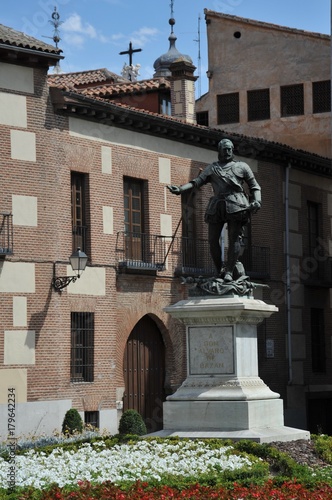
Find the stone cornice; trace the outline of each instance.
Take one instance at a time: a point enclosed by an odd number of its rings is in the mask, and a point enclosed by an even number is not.
[[[51,86],[50,93],[55,111],[64,115],[89,120],[108,125],[116,126],[155,136],[161,137],[215,151],[220,140],[227,137],[233,141],[235,148],[235,154],[263,161],[273,162],[285,167],[288,166],[317,175],[332,178],[332,164],[331,159],[301,150],[297,150],[282,144],[233,133],[226,133],[221,130],[188,123],[168,116],[162,115],[139,109],[126,105],[88,97],[72,91],[65,91]]]

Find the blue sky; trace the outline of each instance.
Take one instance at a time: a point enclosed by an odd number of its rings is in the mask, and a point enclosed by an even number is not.
[[[1,0],[0,23],[33,36],[46,42],[52,43],[53,28],[50,22],[52,12],[56,6],[62,23],[59,28],[61,40],[59,44],[65,58],[61,63],[61,69],[65,72],[102,68],[121,74],[124,62],[128,63],[128,56],[119,55],[119,52],[127,50],[131,40],[134,50],[141,47],[142,51],[133,55],[133,63],[141,65],[139,79],[151,78],[154,72],[153,65],[154,61],[169,48],[168,37],[170,33],[170,26],[168,22],[171,12],[171,0]],[[195,65],[200,69],[201,79],[198,88],[203,95],[207,90],[207,50],[204,8],[233,15],[305,30],[327,34],[331,33],[331,0],[243,0],[173,0],[173,9],[176,22],[174,29],[177,39],[177,47],[180,52],[191,56]],[[200,44],[198,40],[198,29],[200,29]]]

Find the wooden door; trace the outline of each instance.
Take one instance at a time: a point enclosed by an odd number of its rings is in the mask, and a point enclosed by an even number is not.
[[[146,424],[148,432],[153,432],[162,429],[163,425],[162,409],[162,405],[165,400],[164,382],[165,376],[165,354],[164,344],[159,329],[153,320],[148,316],[144,316],[135,326],[128,339],[124,355],[124,378],[125,382],[124,405],[123,410],[134,409],[140,413]]]

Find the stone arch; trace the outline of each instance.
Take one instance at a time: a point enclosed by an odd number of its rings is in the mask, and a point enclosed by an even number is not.
[[[148,432],[153,432],[162,429],[163,421],[163,403],[166,397],[165,388],[165,345],[160,330],[155,322],[150,315],[144,315],[136,324],[129,335],[124,352],[123,361],[124,392],[123,401],[123,410],[133,409],[139,412],[143,418],[146,424]]]

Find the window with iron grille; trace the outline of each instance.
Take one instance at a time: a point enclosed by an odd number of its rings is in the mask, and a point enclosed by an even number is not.
[[[91,253],[88,244],[88,234],[89,210],[89,182],[88,175],[86,174],[75,172],[71,172],[71,196],[72,218],[72,250],[76,251],[78,247],[88,255]]]
[[[239,93],[238,92],[234,93],[217,95],[218,124],[237,123],[239,122]]]
[[[322,81],[314,82],[312,84],[313,108],[313,113],[317,113],[330,112],[331,110],[331,80],[326,81]]]
[[[71,382],[93,382],[94,376],[94,313],[88,312],[71,312]]]
[[[311,308],[311,346],[312,364],[312,368],[313,372],[317,372],[324,373],[326,370],[325,347],[324,315],[324,310],[319,308]]]
[[[282,86],[280,89],[281,107],[281,116],[285,117],[289,116],[304,115],[304,91],[303,84],[297,84],[295,85]]]
[[[209,118],[208,111],[204,111],[202,112],[197,112],[196,115],[196,121],[198,125],[207,126],[209,126]]]
[[[99,411],[85,411],[84,414],[84,421],[86,425],[89,425],[95,428],[99,428]]]
[[[252,121],[270,119],[270,93],[269,89],[262,89],[258,90],[251,90],[247,92],[248,121]]]

